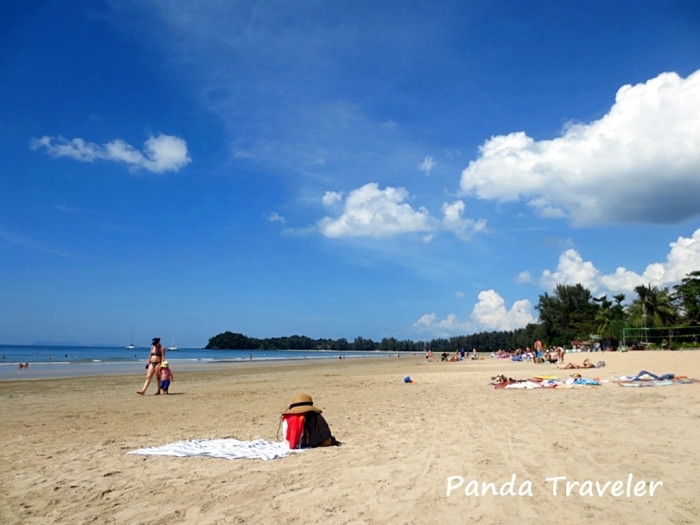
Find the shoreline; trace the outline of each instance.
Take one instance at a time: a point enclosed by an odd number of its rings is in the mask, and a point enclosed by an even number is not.
[[[77,377],[98,377],[136,375],[145,372],[146,359],[138,361],[120,362],[116,361],[84,362],[31,363],[30,369],[19,369],[16,363],[8,363],[0,366],[0,383],[11,381],[29,381],[72,378]],[[172,358],[168,359],[174,370],[187,371],[200,371],[226,369],[231,367],[276,364],[308,363],[313,362],[340,361],[337,353],[331,356],[278,358],[257,357],[252,360],[244,359],[200,359],[202,360]],[[368,356],[346,356],[344,361],[385,359],[394,357],[395,353],[383,352]]]

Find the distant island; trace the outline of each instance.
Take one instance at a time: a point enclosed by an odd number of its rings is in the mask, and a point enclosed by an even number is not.
[[[237,350],[265,350],[374,351],[409,352],[421,352],[429,348],[433,350],[450,351],[475,348],[481,352],[490,352],[502,348],[526,347],[534,342],[537,336],[535,332],[540,326],[532,324],[524,328],[512,331],[488,332],[445,338],[438,338],[426,341],[399,340],[393,337],[385,338],[378,342],[358,336],[351,342],[344,338],[336,339],[315,339],[305,336],[294,335],[290,336],[260,339],[228,331],[210,338],[205,349]]]

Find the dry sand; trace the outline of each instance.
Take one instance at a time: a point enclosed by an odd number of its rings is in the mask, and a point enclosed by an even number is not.
[[[144,378],[129,376],[12,382],[0,383],[0,405],[2,470],[0,476],[0,523],[267,524],[318,523],[467,524],[632,524],[700,524],[700,404],[700,384],[637,389],[608,384],[596,388],[535,391],[495,390],[486,384],[497,372],[519,377],[554,371],[556,367],[495,360],[455,363],[425,363],[421,357],[392,359],[237,367],[221,371],[177,373],[170,397],[134,394]],[[127,450],[196,438],[275,439],[279,414],[298,392],[311,393],[343,446],[309,451],[273,461],[133,456]],[[642,352],[593,355],[609,364],[603,370],[583,371],[586,377],[632,374],[642,369],[700,377],[700,352]],[[653,496],[590,496],[554,494],[545,478],[564,475],[570,481],[624,481],[631,472],[636,480],[663,481]],[[516,474],[515,491],[530,480],[532,496],[464,496],[468,481],[494,482],[498,488]],[[465,485],[446,497],[447,477],[463,476]],[[418,383],[403,384],[404,375],[411,375]],[[583,354],[567,358],[581,362]]]

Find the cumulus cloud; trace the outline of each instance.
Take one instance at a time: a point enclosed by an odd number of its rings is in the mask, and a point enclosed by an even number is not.
[[[426,156],[424,160],[418,165],[419,170],[423,171],[426,175],[430,175],[431,170],[432,170],[437,163],[434,160],[432,156]]]
[[[343,194],[339,192],[327,191],[322,198],[322,202],[325,207],[331,207],[336,203],[342,200]]]
[[[405,188],[387,187],[381,190],[377,183],[369,183],[350,192],[343,204],[343,193],[328,190],[321,199],[325,208],[342,207],[342,213],[337,217],[324,217],[316,223],[323,236],[335,238],[348,237],[371,237],[380,238],[415,232],[426,232],[422,237],[423,242],[430,242],[435,232],[441,230],[452,231],[460,240],[469,241],[475,233],[486,231],[486,221],[482,219],[476,220],[464,218],[465,204],[462,200],[451,203],[444,203],[442,207],[443,217],[442,221],[433,217],[424,207],[414,208],[406,201],[411,197]]]
[[[578,283],[590,289],[594,294],[602,292],[613,293],[631,293],[639,284],[649,284],[659,287],[671,286],[677,283],[690,272],[700,268],[700,228],[690,238],[680,237],[674,242],[670,242],[670,250],[666,261],[649,264],[641,275],[622,267],[617,268],[615,272],[610,274],[605,274],[595,267],[591,261],[585,261],[577,251],[572,249],[566,251],[560,256],[556,271],[545,270],[540,279],[541,286],[547,290],[553,289],[556,284],[572,285]]]
[[[273,212],[268,215],[267,220],[270,222],[276,222],[285,223],[286,219],[282,216],[276,212]]]
[[[568,217],[577,225],[635,222],[658,223],[679,221],[698,214],[697,197],[700,191],[700,70],[685,79],[674,73],[664,73],[642,84],[624,86],[618,90],[614,104],[606,115],[594,122],[568,125],[559,138],[537,141],[521,132],[493,137],[480,148],[480,156],[463,171],[461,179],[461,192],[481,198],[505,201],[524,200],[543,217]]]
[[[432,230],[431,220],[428,211],[422,207],[416,210],[409,204],[405,202],[409,197],[408,191],[403,188],[388,187],[382,190],[376,183],[369,183],[349,193],[345,201],[343,213],[337,218],[325,217],[317,223],[323,235],[333,238],[350,237],[384,237],[413,232],[423,232]],[[324,205],[327,200],[336,201],[336,194],[326,200],[329,194],[335,192],[327,192],[324,198]]]
[[[495,290],[481,291],[478,296],[478,303],[475,305],[471,315],[472,320],[481,328],[487,330],[512,330],[523,327],[535,321],[535,319],[532,314],[532,306],[529,300],[517,300],[509,310],[506,309],[504,300]]]
[[[446,335],[461,333],[472,333],[480,331],[491,331],[512,330],[524,327],[529,323],[535,322],[532,305],[529,300],[521,300],[514,302],[510,309],[506,308],[505,300],[494,290],[487,290],[479,293],[478,300],[473,309],[469,319],[462,321],[454,314],[447,315],[445,319],[439,320],[435,313],[424,314],[414,325],[415,329]]]
[[[31,141],[30,146],[34,151],[44,147],[51,157],[66,157],[85,162],[92,162],[99,159],[126,163],[132,170],[145,169],[154,173],[162,173],[168,171],[177,171],[191,162],[185,141],[178,137],[161,134],[155,137],[150,137],[144,144],[143,152],[136,149],[119,138],[101,146],[95,143],[87,142],[81,138],[75,138],[69,141],[62,137],[53,137],[45,136]]]
[[[463,201],[459,200],[450,204],[445,202],[442,207],[443,215],[443,224],[446,229],[454,232],[457,237],[463,240],[470,240],[475,233],[486,231],[487,220],[482,219],[475,221],[471,219],[466,219],[462,217],[465,210],[465,205]]]

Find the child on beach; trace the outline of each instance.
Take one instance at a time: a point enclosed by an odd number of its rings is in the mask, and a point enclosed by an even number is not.
[[[164,361],[161,365],[161,371],[160,369],[161,376],[161,380],[159,384],[159,388],[156,395],[159,395],[161,391],[166,395],[168,395],[169,388],[171,381],[174,381],[174,377],[172,372],[169,367],[169,361]]]

